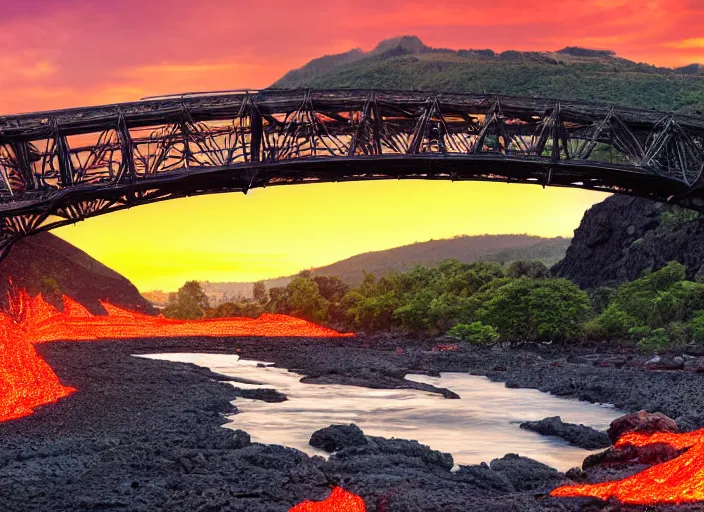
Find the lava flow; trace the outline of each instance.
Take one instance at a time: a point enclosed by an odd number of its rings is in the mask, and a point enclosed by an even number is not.
[[[20,292],[12,298],[10,312],[0,312],[0,422],[25,416],[31,414],[34,408],[41,405],[54,402],[75,392],[74,388],[63,386],[51,368],[36,352],[30,341],[32,333],[28,327],[40,317],[31,317],[34,311],[33,302],[26,293]]]
[[[592,497],[605,501],[613,497],[624,504],[641,505],[678,504],[704,501],[704,429],[692,432],[679,434],[662,432],[650,435],[631,433],[623,435],[615,445],[616,448],[628,446],[643,447],[656,444],[666,444],[677,450],[688,449],[683,454],[669,461],[653,466],[646,470],[622,480],[593,484],[562,486],[552,491],[551,495],[557,497]]]
[[[183,321],[151,316],[125,310],[106,303],[102,304],[108,315],[93,315],[80,304],[67,297],[63,296],[63,312],[48,304],[40,295],[33,298],[24,291],[16,291],[9,297],[10,307],[8,312],[0,312],[0,422],[29,415],[35,407],[58,401],[77,390],[63,386],[53,371],[35,350],[32,344],[53,341],[93,341],[103,339],[116,339],[170,337],[225,336],[297,337],[344,337],[355,336],[350,333],[343,334],[303,320],[279,314],[263,314],[258,319],[244,318],[231,318]]]
[[[289,512],[366,512],[366,508],[364,500],[360,497],[354,494],[348,492],[339,487],[335,487],[329,497],[323,501],[317,502],[306,501],[289,509]]]

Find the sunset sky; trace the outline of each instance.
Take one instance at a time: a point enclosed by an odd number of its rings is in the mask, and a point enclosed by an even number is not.
[[[423,2],[388,0],[269,2],[171,0],[167,2],[127,0],[2,0],[0,22],[0,114],[133,100],[149,95],[190,91],[266,87],[292,68],[300,67],[312,58],[355,48],[372,49],[381,39],[406,34],[418,35],[426,44],[434,47],[533,50],[554,50],[573,45],[611,49],[626,58],[670,67],[704,61],[704,2],[700,0],[566,0],[479,2],[466,0]],[[357,253],[459,234],[516,233],[571,236],[585,209],[605,196],[583,191],[512,185],[389,182],[285,187],[230,195],[198,197],[152,205],[93,219],[54,232],[132,280],[140,290],[174,290],[186,280],[250,280],[290,274],[307,267],[324,265]]]

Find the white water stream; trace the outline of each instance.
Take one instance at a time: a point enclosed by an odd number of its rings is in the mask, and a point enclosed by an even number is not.
[[[234,382],[234,386],[244,389],[273,388],[288,396],[288,400],[279,404],[239,398],[234,402],[240,413],[229,417],[228,428],[245,430],[257,442],[289,446],[310,454],[327,455],[311,447],[308,442],[313,432],[328,425],[355,423],[368,435],[390,438],[414,439],[435,449],[452,454],[456,464],[474,464],[515,453],[535,459],[563,471],[580,464],[590,452],[570,445],[558,438],[544,436],[519,428],[519,423],[559,415],[566,422],[582,424],[604,431],[611,421],[624,413],[612,407],[559,398],[536,390],[506,388],[503,383],[490,382],[487,378],[461,373],[443,373],[440,378],[408,374],[407,379],[450,389],[460,395],[460,400],[445,399],[439,394],[406,389],[378,390],[352,386],[308,384],[299,382],[302,375],[255,361],[241,360],[237,355],[205,354],[156,354],[143,357],[170,361],[191,363],[208,368],[217,373],[258,383],[250,384]]]

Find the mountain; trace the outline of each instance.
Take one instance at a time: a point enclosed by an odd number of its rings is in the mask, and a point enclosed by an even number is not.
[[[433,240],[380,251],[364,253],[323,267],[311,269],[314,275],[338,276],[347,284],[355,286],[361,283],[365,271],[378,276],[391,271],[406,272],[418,264],[435,265],[446,259],[455,259],[468,263],[482,260],[503,263],[518,260],[541,260],[549,266],[563,258],[571,240],[565,238],[544,238],[526,235],[482,235],[478,236],[460,236],[450,239]],[[206,282],[202,284],[209,297],[217,303],[240,296],[248,298],[252,296],[252,283],[216,283]],[[285,285],[293,278],[291,276],[263,281],[268,289]]]
[[[624,196],[613,196],[587,210],[577,230],[564,259],[552,269],[554,274],[571,279],[583,288],[593,288],[599,286],[613,286],[638,277],[644,272],[661,268],[671,261],[678,261],[686,266],[688,279],[704,280],[704,218],[695,212],[649,200]]]
[[[454,50],[430,48],[415,36],[404,36],[383,41],[372,51],[366,52],[357,49],[344,53],[315,59],[298,69],[289,72],[271,86],[275,88],[375,88],[485,92],[605,102],[619,105],[689,113],[704,113],[704,69],[696,64],[674,69],[633,62],[619,57],[612,51],[570,47],[553,52],[522,52],[510,50],[499,53],[489,49]]]
[[[83,305],[94,314],[106,314],[98,300],[106,300],[117,306],[153,314],[154,308],[140,294],[136,287],[126,278],[102,264],[71,244],[49,233],[40,233],[33,236],[25,238],[15,244],[6,258],[0,264],[0,304],[6,305],[11,280],[16,288],[25,289],[32,295],[40,293],[51,303],[61,308],[61,294],[67,295]]]
[[[486,92],[605,102],[627,106],[704,115],[704,65],[694,64],[673,69],[633,62],[619,57],[612,51],[569,46],[554,52],[530,52],[508,51],[497,53],[489,49],[452,50],[430,48],[415,36],[406,36],[381,42],[371,53],[356,50],[352,59],[346,60],[328,56],[325,66],[313,66],[314,61],[283,76],[273,87],[290,88],[306,87],[319,88],[347,87]],[[687,266],[688,278],[704,279],[704,221],[697,214],[647,200],[614,195],[587,211],[563,260],[552,269],[556,275],[569,278],[585,288],[617,284],[637,277],[647,270],[660,268],[673,259]],[[382,265],[382,252],[374,257],[363,255],[326,267],[332,273],[351,275],[353,280],[360,279],[354,267]]]
[[[526,235],[483,235],[479,236],[462,236],[449,239],[433,240],[381,251],[364,253],[314,270],[313,274],[337,276],[350,285],[359,285],[364,277],[364,271],[377,275],[381,275],[390,271],[408,271],[418,264],[435,265],[446,259],[455,259],[467,263],[478,261],[489,261],[503,263],[517,260],[532,259],[541,260],[549,266],[560,260],[564,255],[571,240],[564,238],[544,238]]]

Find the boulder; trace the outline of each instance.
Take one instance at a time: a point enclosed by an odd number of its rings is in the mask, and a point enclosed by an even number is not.
[[[564,475],[553,468],[532,459],[520,456],[516,454],[508,454],[501,458],[492,460],[489,467],[505,477],[517,491],[533,491],[546,492],[556,487],[565,481]]]
[[[241,449],[247,447],[251,445],[251,439],[250,435],[246,432],[238,429],[234,431],[230,443],[230,449]]]
[[[613,421],[608,429],[607,434],[614,445],[618,439],[625,434],[631,432],[636,432],[646,434],[651,434],[657,432],[665,432],[678,433],[679,429],[675,421],[662,413],[650,413],[642,410],[637,413],[633,413],[625,415]]]
[[[571,480],[578,481],[582,481],[586,480],[587,476],[585,472],[581,468],[577,467],[573,467],[565,473],[565,476]]]
[[[391,467],[402,465],[409,469],[413,468],[424,471],[431,470],[439,470],[443,473],[448,472],[454,467],[454,461],[451,454],[435,450],[414,440],[395,439],[389,439],[373,436],[366,436],[367,444],[346,447],[333,454],[330,458],[330,462],[344,462],[357,461],[357,467],[359,471],[367,471],[372,466],[377,472],[382,467]]]
[[[514,487],[505,475],[491,469],[487,463],[483,462],[481,464],[468,466],[461,466],[456,473],[457,477],[463,482],[471,484],[488,491],[495,491],[507,493],[516,491]]]
[[[286,395],[274,389],[247,389],[235,388],[235,396],[248,399],[259,400],[269,403],[279,403],[287,400]]]
[[[684,450],[674,448],[669,445],[662,443],[658,443],[639,447],[628,445],[619,448],[610,448],[602,452],[590,455],[584,460],[582,468],[585,470],[598,466],[609,465],[651,465],[664,463],[679,456]]]
[[[687,432],[697,430],[704,429],[704,414],[687,414],[679,417],[675,420],[681,432]]]
[[[354,424],[348,425],[332,425],[314,432],[309,442],[310,445],[314,447],[330,453],[354,446],[362,446],[368,444],[368,441],[362,430]]]
[[[693,357],[689,356],[684,362],[683,368],[686,370],[691,371],[698,373],[704,373],[704,357]]]
[[[520,424],[520,428],[533,431],[543,435],[547,435],[559,437],[567,441],[571,444],[589,450],[593,450],[605,448],[612,444],[607,434],[583,425],[572,424],[563,422],[559,416],[554,416],[539,421],[525,422]]]

